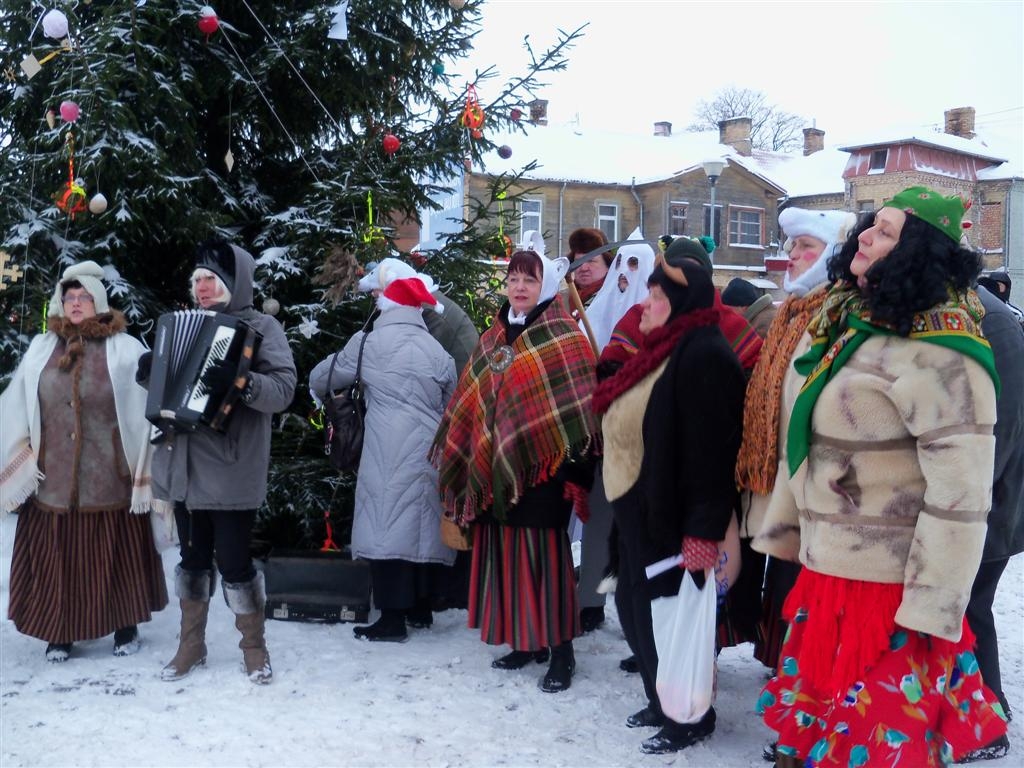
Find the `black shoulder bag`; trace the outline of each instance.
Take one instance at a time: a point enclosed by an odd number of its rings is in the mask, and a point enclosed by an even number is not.
[[[336,395],[330,385],[337,358],[341,351],[336,352],[331,362],[327,385],[327,398],[324,403],[324,410],[327,417],[325,421],[325,439],[324,450],[332,466],[341,471],[358,471],[363,443],[366,406],[361,379],[361,366],[363,349],[369,332],[365,332],[360,344],[355,379],[349,386]]]

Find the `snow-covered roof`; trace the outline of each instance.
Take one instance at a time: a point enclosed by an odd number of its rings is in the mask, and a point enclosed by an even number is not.
[[[876,133],[853,143],[849,143],[839,148],[848,151],[876,146],[886,146],[897,144],[916,143],[969,155],[996,162],[1005,162],[1007,158],[996,154],[980,138],[970,139],[943,133],[927,131],[900,132],[889,129],[884,133]]]
[[[509,158],[501,158],[496,150],[485,153],[481,164],[474,164],[474,171],[496,174],[515,172],[535,159],[539,166],[524,176],[529,180],[605,184],[642,184],[665,180],[700,167],[703,160],[723,157],[774,184],[774,179],[765,171],[757,157],[741,157],[731,146],[720,144],[718,131],[680,133],[667,136],[644,135],[580,129],[573,126],[549,126],[529,126],[528,133],[494,133],[487,136],[499,147],[506,145],[513,151]]]
[[[718,131],[684,132],[663,136],[580,129],[575,126],[526,126],[526,132],[492,133],[488,136],[497,147],[508,146],[512,152],[508,158],[501,158],[497,150],[487,152],[472,170],[491,174],[514,173],[535,159],[539,165],[523,177],[530,180],[577,183],[637,185],[662,181],[699,169],[707,158],[723,158],[783,190],[784,195],[795,197],[844,193],[843,173],[854,149],[901,143],[918,143],[974,156],[1000,165],[979,172],[978,179],[993,180],[1022,177],[1024,173],[1024,153],[990,143],[981,136],[971,139],[923,130],[888,129],[838,148],[827,148],[809,155],[754,150],[751,156],[742,156],[731,147],[720,143]]]
[[[808,156],[798,155],[780,155],[771,170],[772,177],[786,192],[789,197],[799,197],[815,195],[842,194],[846,191],[843,173],[850,158],[849,153],[835,148],[825,148]]]

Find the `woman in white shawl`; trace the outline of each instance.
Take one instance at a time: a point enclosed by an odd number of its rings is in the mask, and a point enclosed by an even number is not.
[[[34,338],[0,401],[0,510],[19,510],[11,567],[9,615],[19,632],[47,641],[46,660],[61,663],[70,657],[73,643],[114,634],[114,656],[134,654],[139,648],[138,625],[166,606],[168,600],[161,560],[155,548],[149,513],[151,503],[149,426],[144,417],[146,392],[135,383],[135,370],[144,346],[125,332],[125,316],[109,308],[100,265],[89,261],[66,268],[49,304],[47,332]]]

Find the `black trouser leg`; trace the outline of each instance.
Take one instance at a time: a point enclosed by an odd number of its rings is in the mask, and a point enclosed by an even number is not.
[[[1005,709],[1009,706],[1002,690],[998,650],[998,641],[992,607],[999,581],[1008,563],[1008,559],[1000,559],[981,563],[973,585],[966,613],[969,626],[976,636],[977,642],[975,653],[984,682],[995,694]]]
[[[416,601],[418,592],[417,586],[422,565],[409,561],[396,559],[369,560],[374,603],[380,611],[406,611],[413,607]]]
[[[212,570],[214,557],[223,580],[232,583],[250,582],[256,575],[250,551],[252,525],[255,521],[256,510],[187,510],[184,504],[178,503],[175,507],[175,516],[179,534],[182,569],[189,572],[199,572]]]

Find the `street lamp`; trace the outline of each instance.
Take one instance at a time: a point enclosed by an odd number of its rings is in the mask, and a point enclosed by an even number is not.
[[[717,246],[717,242],[715,228],[715,201],[716,183],[726,165],[726,161],[719,159],[707,159],[702,164],[703,169],[708,179],[710,187],[710,236]]]

